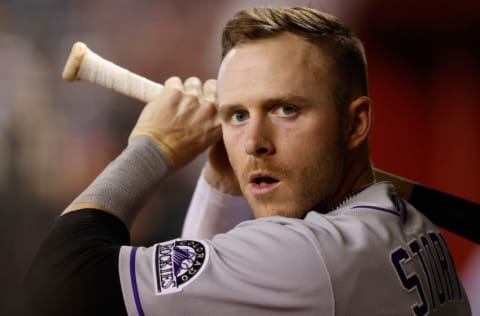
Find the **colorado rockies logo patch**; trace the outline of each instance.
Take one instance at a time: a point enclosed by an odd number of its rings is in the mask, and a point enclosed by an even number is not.
[[[153,262],[154,266],[156,285],[155,283],[156,294],[160,295],[178,292],[182,290],[182,287],[199,275],[208,258],[208,250],[207,245],[197,240],[173,240],[161,243],[155,245],[154,258]]]

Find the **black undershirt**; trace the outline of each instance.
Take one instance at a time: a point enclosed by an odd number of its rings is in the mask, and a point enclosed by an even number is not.
[[[124,223],[116,217],[103,211],[92,209],[78,210],[59,217],[35,257],[26,276],[24,284],[27,303],[32,315],[127,315],[123,300],[118,269],[118,261],[120,246],[130,244],[130,238],[128,230]]]

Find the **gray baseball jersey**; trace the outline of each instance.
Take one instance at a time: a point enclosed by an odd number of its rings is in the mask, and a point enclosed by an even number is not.
[[[159,243],[147,248],[122,246],[119,257],[119,272],[124,301],[129,315],[471,315],[468,300],[457,274],[450,253],[443,237],[431,222],[395,194],[393,187],[387,183],[377,183],[356,195],[339,208],[326,214],[310,211],[303,220],[277,216],[245,221],[225,233],[215,235],[212,239],[181,239]]]

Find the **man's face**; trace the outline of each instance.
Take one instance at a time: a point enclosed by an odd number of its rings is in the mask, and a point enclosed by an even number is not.
[[[230,162],[239,181],[242,191],[252,208],[256,217],[278,215],[301,218],[314,207],[324,205],[332,196],[338,188],[344,163],[345,151],[344,134],[341,117],[335,105],[333,95],[334,82],[330,58],[317,47],[291,34],[286,33],[273,38],[239,45],[230,51],[222,62],[218,77],[218,96],[219,110],[222,120],[223,138]]]

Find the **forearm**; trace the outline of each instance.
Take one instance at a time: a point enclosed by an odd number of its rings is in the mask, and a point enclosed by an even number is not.
[[[210,239],[216,234],[226,232],[241,222],[253,218],[252,212],[246,200],[243,196],[235,196],[223,193],[217,190],[208,184],[204,177],[204,170],[200,176],[189,207],[185,220],[182,233],[182,238],[201,238]]]
[[[130,227],[141,208],[148,200],[158,184],[165,177],[169,170],[170,166],[167,158],[159,146],[153,140],[148,137],[135,137],[129,144],[127,148],[111,163],[104,170],[67,208],[64,214],[70,212],[88,208],[92,208],[106,211],[118,217],[129,227]]]

